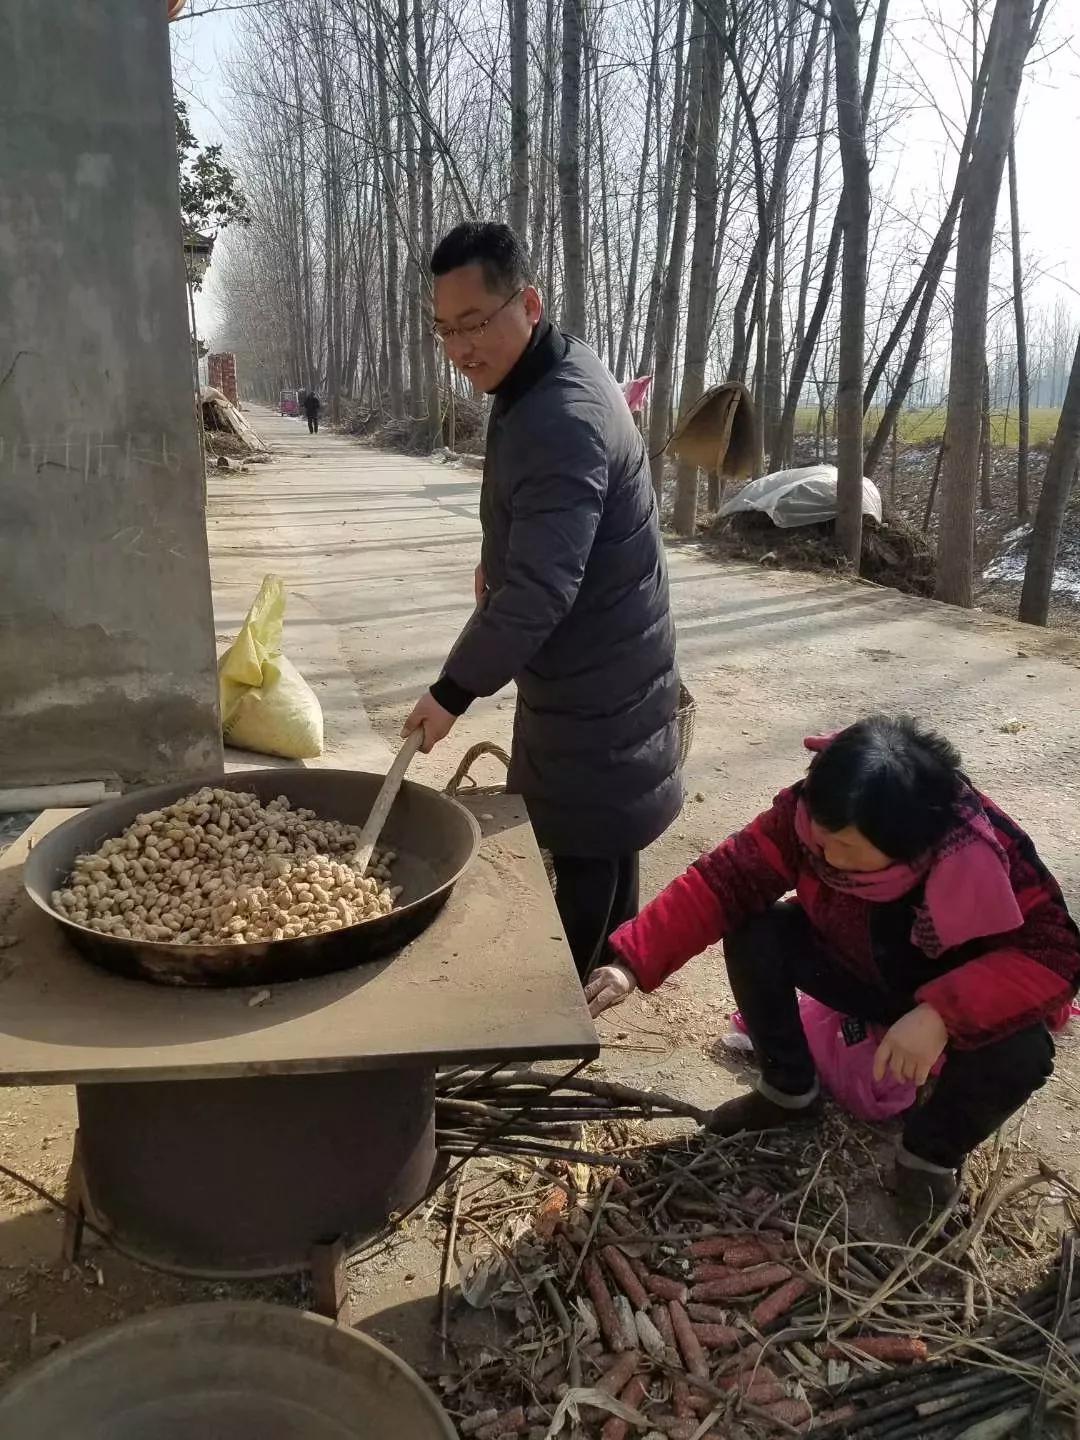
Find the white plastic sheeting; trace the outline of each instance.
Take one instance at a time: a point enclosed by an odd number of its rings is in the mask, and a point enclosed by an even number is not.
[[[819,524],[835,519],[837,512],[837,468],[831,465],[815,465],[770,473],[753,480],[723,505],[718,513],[721,518],[744,512],[759,512],[768,516],[778,528],[792,528]],[[880,523],[882,519],[882,500],[878,488],[871,480],[863,478],[863,513]]]

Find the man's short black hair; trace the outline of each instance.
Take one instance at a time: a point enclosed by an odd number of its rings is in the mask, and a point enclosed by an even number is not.
[[[812,818],[824,829],[835,833],[852,825],[882,853],[894,860],[909,862],[935,848],[954,823],[953,807],[963,782],[960,755],[948,740],[905,717],[872,716],[843,731],[812,761],[803,794]]]
[[[496,222],[469,221],[458,225],[440,240],[433,253],[430,267],[433,275],[437,277],[470,264],[478,264],[482,269],[487,287],[495,293],[510,295],[532,282],[531,266],[524,246],[510,226]]]

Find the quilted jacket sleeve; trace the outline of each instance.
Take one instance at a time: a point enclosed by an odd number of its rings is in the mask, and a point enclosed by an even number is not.
[[[643,990],[651,991],[690,959],[733,932],[781,898],[796,883],[795,792],[788,789],[777,796],[771,808],[708,854],[704,855],[646,906],[638,917],[615,932],[610,942],[615,960],[631,968]]]

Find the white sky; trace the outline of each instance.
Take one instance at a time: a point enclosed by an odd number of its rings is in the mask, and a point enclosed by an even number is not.
[[[1028,67],[1023,90],[1017,144],[1025,266],[1032,278],[1028,301],[1050,309],[1060,297],[1080,313],[1080,150],[1080,45],[1074,39],[1079,0],[1053,0],[1038,56]],[[223,12],[180,21],[172,26],[175,72],[181,92],[188,99],[195,133],[205,142],[228,141],[223,65],[235,43],[236,13]],[[939,37],[929,33],[925,17],[928,3],[950,24],[962,23],[965,0],[892,0],[891,19],[896,41],[891,56],[894,95],[907,94],[903,71],[909,67],[920,76],[930,97],[948,113],[962,115],[962,103]],[[950,184],[954,166],[953,152],[944,146],[942,122],[928,103],[915,105],[896,125],[878,156],[877,177],[881,185],[895,172],[894,203],[901,207],[940,191],[939,177],[943,172]],[[213,266],[197,304],[199,324],[211,340],[216,318]],[[1002,224],[1007,218],[1006,193],[1003,185]],[[189,0],[189,8],[198,9],[209,0]]]

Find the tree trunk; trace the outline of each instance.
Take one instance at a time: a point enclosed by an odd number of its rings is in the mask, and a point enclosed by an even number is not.
[[[817,300],[801,344],[793,362],[781,421],[777,447],[783,464],[789,463],[793,449],[796,412],[817,346],[831,299],[840,252],[847,201],[846,193],[841,191],[824,261]],[[862,113],[864,130],[874,93],[888,10],[888,0],[879,0],[878,9],[862,92]]]
[[[511,158],[510,224],[523,244],[527,244],[529,205],[529,124],[528,45],[528,0],[508,0],[510,31],[510,124]]]
[[[1028,370],[1028,352],[1023,289],[1023,275],[1015,137],[1010,139],[1008,159],[1014,319],[1015,323],[1019,429],[1017,464],[1017,516],[1026,520],[1030,508],[1029,485],[1030,426],[1030,382]]]
[[[301,312],[302,357],[304,372],[303,385],[314,386],[318,380],[315,370],[313,346],[313,318],[314,314],[313,275],[307,195],[308,169],[306,142],[306,117],[304,108],[300,102],[300,88],[295,32],[292,38],[292,56],[296,96],[297,126],[299,149],[299,214],[301,237],[303,302]]]
[[[865,463],[865,474],[873,476],[909,392],[921,359],[931,316],[952,245],[956,222],[968,183],[971,151],[977,134],[996,35],[1000,27],[999,10],[994,10],[981,63],[973,84],[972,103],[961,147],[950,201],[917,280],[872,368],[864,394],[864,411],[868,410],[891,358],[902,339],[911,316],[917,312],[903,361],[868,451]]]
[[[404,154],[406,179],[407,227],[407,255],[405,273],[405,295],[407,307],[409,405],[411,416],[418,417],[424,408],[424,392],[421,341],[421,317],[420,272],[415,252],[420,231],[417,159],[409,60],[410,21],[408,0],[398,0],[398,56],[399,152]]]
[[[336,110],[337,97],[328,50],[334,39],[322,28],[313,34],[313,46],[318,92],[318,104],[323,127],[323,154],[322,177],[324,209],[324,246],[325,406],[331,423],[339,423],[345,341],[345,274],[341,142]]]
[[[753,306],[754,322],[751,328],[751,337],[755,343],[755,362],[751,389],[759,415],[764,414],[765,404],[766,368],[766,331],[767,327],[766,302],[768,271],[767,264],[762,264],[759,268]],[[764,426],[758,423],[755,434],[756,448],[754,463],[754,475],[764,474]]]
[[[659,54],[661,31],[661,0],[654,0],[651,51],[646,94],[645,125],[635,195],[630,257],[627,275],[615,375],[620,382],[627,378],[626,370],[637,309],[637,290],[643,220],[645,188],[650,155],[653,96],[658,83]]]
[[[555,24],[555,0],[545,0],[545,41],[540,139],[540,151],[536,161],[534,183],[535,198],[530,259],[533,275],[540,277],[547,215],[547,206],[553,150],[554,108]],[[549,286],[555,282],[550,270],[545,278]],[[524,5],[528,0],[519,0]]]
[[[763,392],[762,421],[762,439],[772,469],[778,468],[776,463],[783,395],[783,315],[786,290],[785,262],[786,250],[786,217],[782,208],[776,220],[773,254],[773,273],[766,330],[767,334]]]
[[[582,0],[563,0],[562,87],[560,116],[559,175],[561,227],[563,246],[563,292],[562,327],[571,335],[586,337],[587,328],[580,158],[582,19]]]
[[[870,183],[859,75],[859,18],[855,0],[832,0],[832,24],[834,38],[838,127],[847,206],[842,267],[837,398],[837,540],[857,571],[861,560],[863,477],[863,404],[865,323],[870,203]]]
[[[701,93],[697,139],[695,190],[695,217],[686,324],[684,358],[679,412],[681,417],[697,402],[704,390],[712,309],[710,291],[718,205],[718,146],[722,49],[716,27],[706,28],[701,66]],[[697,526],[698,494],[698,468],[685,462],[679,464],[674,515],[676,533],[686,537],[694,536]]]
[[[597,57],[593,48],[593,93],[595,101],[595,127],[597,139],[601,210],[601,242],[604,265],[603,297],[604,303],[597,323],[597,349],[600,350],[600,336],[606,340],[605,358],[609,368],[615,367],[615,331],[613,289],[612,240],[613,227],[609,204],[608,163],[606,143],[603,100]],[[598,294],[596,309],[601,310]]]
[[[806,319],[814,252],[814,245],[820,196],[825,142],[831,88],[832,36],[831,27],[827,34],[817,138],[815,145],[814,164],[802,266],[798,295],[797,312],[793,340],[793,349],[796,354],[800,350],[806,331]],[[778,429],[775,445],[781,445],[783,438]],[[781,455],[777,457],[783,462],[791,457]]]
[[[675,70],[670,126],[666,147],[662,146],[660,129],[661,97],[659,84],[656,91],[656,136],[658,164],[657,240],[642,347],[641,370],[647,373],[654,368],[654,351],[665,268],[665,259],[669,249],[679,151],[686,122],[688,89],[684,71],[685,32],[692,0],[678,0],[675,45]]]
[[[378,260],[378,273],[376,279],[378,287],[378,317],[380,322],[377,327],[378,348],[377,405],[381,421],[384,415],[384,398],[391,388],[388,337],[389,328],[385,322],[385,305],[388,292],[386,236],[383,189],[381,183],[375,186],[375,223]]]
[[[943,469],[943,498],[936,599],[970,608],[973,604],[974,516],[978,466],[981,396],[986,353],[986,330],[990,272],[997,204],[1031,30],[1032,0],[996,0],[1003,19],[992,56],[983,111],[959,224],[947,427],[950,441]]]
[[[400,327],[395,321],[400,292],[395,170],[394,161],[385,155],[381,162],[384,203],[383,208],[386,247],[384,321],[388,359],[390,404],[391,414],[397,419],[405,415],[403,359]],[[388,87],[388,59],[383,27],[375,24],[379,120],[381,132],[385,138],[391,135]]]
[[[710,316],[715,320],[715,315],[721,262],[726,240],[734,188],[742,121],[741,111],[736,106],[732,113],[725,168],[722,196],[710,276],[709,305]],[[719,474],[716,470],[709,472],[707,479],[707,508],[710,513],[715,513],[720,507],[724,485]],[[723,76],[721,76],[721,94],[723,91]]]
[[[757,206],[757,242],[752,249],[743,283],[733,311],[733,348],[727,374],[728,381],[744,380],[749,360],[750,344],[755,325],[762,326],[765,312],[764,290],[760,282],[766,271],[779,207],[786,194],[788,170],[808,97],[824,12],[815,8],[813,21],[788,114],[781,127],[770,185],[766,193],[764,173],[764,149],[758,128],[753,99],[745,78],[742,59],[726,32],[722,36],[743,108],[751,151]],[[759,327],[758,336],[760,363],[763,340]],[[748,309],[755,298],[757,302],[752,312]],[[748,312],[754,317],[748,326]]]
[[[742,131],[742,115],[736,106],[732,111],[723,178],[723,183],[710,278],[710,308],[715,312],[719,283],[719,275],[727,238],[740,152],[739,148]],[[724,78],[721,72],[721,94],[723,94]]]
[[[774,187],[780,190],[775,210],[772,249],[773,264],[766,309],[766,292],[763,275],[760,290],[761,315],[759,321],[759,357],[762,362],[760,443],[762,451],[761,464],[764,469],[764,454],[775,456],[783,399],[784,363],[783,322],[787,287],[786,264],[788,220],[788,196],[786,176],[774,178]],[[781,32],[777,10],[773,10],[774,47],[779,65],[781,50],[784,54],[779,77],[780,97],[777,118],[778,155],[786,146],[786,138],[796,121],[792,113],[792,82],[798,14],[798,0],[788,0],[785,29],[786,40]],[[821,21],[817,18],[812,42],[815,53]]]
[[[700,105],[703,49],[703,23],[697,20],[691,32],[686,121],[680,153],[670,248],[660,300],[655,345],[655,375],[650,416],[649,448],[653,484],[659,505],[662,499],[665,448],[670,435],[674,370],[686,245],[692,196],[697,139],[698,110]]]
[[[980,440],[980,506],[985,512],[993,509],[993,500],[991,484],[992,448],[991,417],[991,399],[989,373],[989,367],[984,364]]]
[[[1019,618],[1026,623],[1046,626],[1058,550],[1066,508],[1080,458],[1080,339],[1078,339],[1061,414],[1048,462],[1038,503],[1020,603]]]
[[[420,240],[424,268],[423,273],[421,324],[421,345],[427,424],[427,441],[429,449],[434,449],[441,441],[441,403],[438,366],[432,323],[431,283],[427,265],[434,247],[434,202],[433,147],[430,117],[430,87],[427,38],[422,0],[413,0],[413,18],[416,82],[420,114],[419,144]]]
[[[930,527],[944,459],[947,448],[947,434],[943,434],[939,447],[923,517],[922,530],[925,535]]]
[[[582,247],[584,263],[586,306],[586,324],[588,324],[588,302],[591,295],[595,308],[597,297],[593,261],[591,196],[593,147],[592,134],[593,123],[591,45],[586,0],[579,0],[582,22],[582,57],[583,61],[582,80],[583,93],[582,97],[583,111],[580,190],[581,194]],[[582,339],[588,337],[588,329],[580,331]]]

